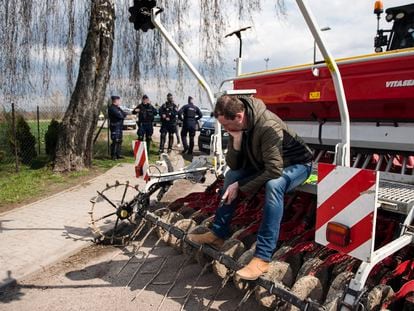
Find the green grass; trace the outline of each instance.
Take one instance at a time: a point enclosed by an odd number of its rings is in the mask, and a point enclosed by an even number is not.
[[[2,169],[0,177],[0,207],[5,205],[23,202],[31,198],[38,198],[50,194],[49,191],[51,186],[65,185],[75,181],[80,177],[88,175],[88,170],[63,174],[54,173],[49,165],[44,165],[43,167],[35,168],[27,166],[20,166],[18,173],[13,172]]]
[[[38,129],[38,125],[37,120],[26,120],[30,128],[33,135],[37,136]],[[46,132],[48,127],[52,120],[39,120],[39,128],[42,135],[42,132]]]
[[[98,164],[98,162],[102,164],[109,161],[109,163],[113,162],[108,154],[108,146],[106,138],[107,133],[101,133],[95,145],[94,150],[94,162]],[[122,150],[122,154],[126,158],[121,160],[121,162],[134,163],[133,151],[132,146],[132,142],[136,140],[136,134],[128,133],[123,136]],[[155,163],[159,158],[158,151],[158,147],[159,147],[157,143],[152,142],[148,154],[150,164],[151,163]]]
[[[30,128],[31,133],[33,134],[36,139],[36,151],[39,152],[39,140],[40,142],[40,154],[45,154],[45,135],[48,129],[49,123],[50,125],[51,120],[39,120],[39,133],[38,130],[38,125],[37,120],[27,120],[27,122]]]
[[[54,173],[46,155],[39,156],[33,161],[31,166],[26,166],[20,165],[18,174],[15,171],[14,163],[0,164],[0,211],[11,204],[17,204],[40,198],[52,194],[51,191],[55,192],[77,184],[83,177],[105,171],[120,163],[134,163],[132,145],[132,141],[136,139],[136,135],[131,133],[124,136],[123,145],[123,153],[125,159],[114,161],[108,156],[106,137],[106,133],[102,133],[99,138],[94,148],[94,157],[92,170],[86,170],[64,174]],[[158,145],[152,142],[149,153],[149,159],[150,163],[154,163],[158,158]]]
[[[51,120],[39,120],[39,133],[38,128],[37,120],[26,120],[30,128],[31,133],[35,138],[36,144],[35,149],[39,154],[39,141],[40,143],[40,153],[41,155],[45,154],[45,135]],[[6,133],[7,124],[1,122],[0,127],[0,148],[2,152],[0,155],[0,161],[9,162],[13,162],[13,151],[10,146],[7,140]]]

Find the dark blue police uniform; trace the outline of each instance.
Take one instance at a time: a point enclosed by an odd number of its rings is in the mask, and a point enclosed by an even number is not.
[[[179,119],[183,121],[183,126],[181,132],[181,137],[184,149],[183,152],[187,152],[188,154],[192,154],[194,146],[194,138],[197,128],[198,120],[202,118],[202,114],[199,108],[192,103],[193,98],[190,95],[188,98],[188,104],[184,106],[179,110],[178,115]],[[187,133],[189,136],[189,146],[187,143]]]
[[[174,139],[174,135],[176,131],[177,117],[178,112],[177,110],[177,106],[172,100],[164,103],[159,110],[160,117],[161,121],[161,126],[160,133],[161,133],[159,154],[164,152],[164,147],[166,140],[167,132],[168,134],[168,153],[172,150]]]
[[[133,114],[138,114],[138,129],[137,133],[139,141],[144,141],[144,137],[147,143],[151,143],[151,138],[153,134],[153,124],[154,118],[157,114],[157,110],[149,103],[146,104],[142,103],[133,110]]]
[[[112,144],[111,145],[111,155],[112,159],[121,158],[121,150],[123,134],[123,126],[124,118],[126,117],[126,113],[119,107],[113,104],[111,104],[108,109],[109,128],[110,128]]]

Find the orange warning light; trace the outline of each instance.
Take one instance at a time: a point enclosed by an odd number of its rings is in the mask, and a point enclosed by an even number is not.
[[[375,0],[374,9],[374,14],[381,15],[379,14],[383,13],[383,1],[377,0],[376,2]]]
[[[329,222],[327,226],[326,233],[326,237],[327,241],[335,245],[343,247],[349,245],[350,241],[350,228],[342,224],[335,222]]]

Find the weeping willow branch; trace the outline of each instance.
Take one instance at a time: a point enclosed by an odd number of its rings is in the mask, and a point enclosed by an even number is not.
[[[9,99],[21,102],[33,103],[33,98],[42,96],[46,100],[59,89],[68,99],[74,88],[74,76],[79,66],[80,51],[85,42],[92,1],[78,0],[66,0],[62,6],[62,0],[2,0],[0,4],[0,24],[2,28],[0,37],[3,47],[0,51],[0,95]],[[163,99],[167,89],[179,94],[184,92],[184,85],[189,83],[189,73],[156,30],[141,34],[134,31],[132,26],[128,21],[130,0],[115,0],[117,14],[114,47],[114,57],[110,83],[108,92],[115,92],[133,100],[142,94],[142,86],[150,81],[155,82]],[[223,52],[225,44],[224,35],[236,26],[229,25],[227,21],[236,17],[240,24],[252,23],[254,14],[261,11],[263,0],[193,1],[181,0],[158,0],[157,5],[165,9],[161,19],[179,44],[186,52],[191,51],[193,55],[199,55],[198,66],[212,84],[216,84],[222,77],[224,64]],[[283,0],[276,0],[276,12],[284,14],[286,9]]]

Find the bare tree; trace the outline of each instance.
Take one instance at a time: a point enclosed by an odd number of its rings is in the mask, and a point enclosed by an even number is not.
[[[158,86],[158,93],[164,97],[166,87],[178,95],[184,91],[183,85],[188,79],[189,73],[178,59],[169,55],[170,49],[157,30],[143,34],[135,31],[128,21],[130,0],[67,0],[63,6],[61,0],[2,0],[0,4],[0,39],[3,47],[0,51],[0,95],[5,102],[33,105],[35,99],[49,105],[58,90],[66,98],[71,97],[64,119],[62,135],[59,140],[55,170],[60,171],[78,170],[90,166],[92,158],[92,138],[100,108],[103,102],[108,82],[111,90],[115,90],[127,101],[132,101],[142,94],[141,81],[155,78]],[[165,9],[161,19],[184,50],[188,49],[190,44],[194,42],[195,33],[198,33],[199,69],[213,85],[221,79],[220,73],[226,75],[223,56],[224,34],[240,25],[229,25],[228,21],[237,17],[241,25],[254,22],[252,18],[254,13],[260,12],[263,0],[248,0],[212,1],[158,0],[156,5]],[[275,4],[276,12],[284,14],[284,0],[277,0]],[[192,23],[191,12],[199,12],[199,24]],[[80,59],[77,51],[84,46]],[[75,73],[78,69],[77,81],[74,86]],[[114,6],[116,2],[117,13],[115,19]],[[174,85],[170,80],[178,80]]]
[[[109,81],[113,50],[114,29],[115,13],[113,1],[109,0],[92,0],[92,7],[90,17],[90,22],[86,42],[81,55],[78,78],[69,105],[62,122],[62,126],[58,141],[54,170],[59,172],[78,170],[91,166],[92,160],[92,144],[93,136],[96,126],[99,113],[99,109],[104,101],[107,85]]]

